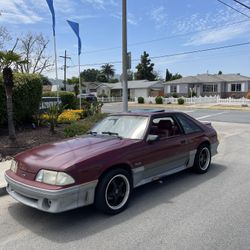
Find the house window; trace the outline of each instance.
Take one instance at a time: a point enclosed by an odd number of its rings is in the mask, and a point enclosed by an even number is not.
[[[208,85],[203,85],[203,92],[217,92],[218,91],[218,87],[217,84],[210,84]]]
[[[176,86],[173,85],[171,86],[170,87],[170,93],[177,93],[177,86],[175,85]]]
[[[241,92],[241,84],[231,84],[231,92]]]

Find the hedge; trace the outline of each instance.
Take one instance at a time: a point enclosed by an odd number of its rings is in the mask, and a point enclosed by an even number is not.
[[[142,97],[138,97],[138,102],[139,104],[143,104],[144,102],[144,98]]]
[[[61,98],[62,106],[66,108],[67,109],[75,109],[77,105],[77,101],[75,96],[73,92],[63,91],[59,91],[58,94],[59,97]],[[57,96],[57,92],[44,92],[43,95],[43,97],[55,97]]]
[[[21,124],[32,121],[33,115],[38,112],[42,94],[42,80],[40,75],[34,74],[28,74],[14,73],[13,76],[14,76],[13,99],[13,103],[14,119],[17,124]],[[4,90],[2,75],[0,78],[0,124],[7,123],[6,103],[5,88]]]
[[[155,99],[156,104],[163,104],[163,98],[161,96],[157,96]]]

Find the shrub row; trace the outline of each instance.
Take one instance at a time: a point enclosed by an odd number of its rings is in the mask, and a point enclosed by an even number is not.
[[[14,119],[15,123],[20,124],[27,122],[32,121],[33,115],[37,113],[41,101],[42,91],[42,80],[40,76],[36,74],[28,74],[14,73],[13,101],[13,105]],[[0,80],[0,124],[3,124],[7,122],[6,103],[6,98],[5,91],[3,83],[3,79],[1,75]]]
[[[155,99],[156,104],[163,104],[163,98],[161,96],[157,96]],[[178,98],[178,104],[180,105],[184,104],[185,100],[182,98]],[[142,97],[138,97],[138,102],[139,104],[143,104],[144,102],[144,98]]]

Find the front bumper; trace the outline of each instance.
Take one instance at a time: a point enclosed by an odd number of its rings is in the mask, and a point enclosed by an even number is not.
[[[98,181],[94,181],[80,185],[67,188],[59,190],[48,190],[35,187],[28,185],[22,183],[17,181],[5,174],[5,178],[7,182],[7,191],[13,198],[22,203],[28,206],[44,211],[52,213],[57,213],[88,205],[93,203],[94,201],[95,188]]]

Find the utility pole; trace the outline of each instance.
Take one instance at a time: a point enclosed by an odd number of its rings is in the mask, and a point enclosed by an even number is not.
[[[127,69],[128,65],[127,60],[128,62],[127,45],[127,2],[126,0],[122,0],[122,62],[123,74],[122,72],[123,77],[122,81],[123,85],[123,112],[128,112],[128,92],[127,73]]]
[[[67,59],[71,59],[71,57],[68,57],[67,54],[66,49],[65,52],[64,56],[59,56],[62,58],[64,58],[64,89],[66,92],[66,78],[67,64]]]

